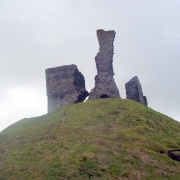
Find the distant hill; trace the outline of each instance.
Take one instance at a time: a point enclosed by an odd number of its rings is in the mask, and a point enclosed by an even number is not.
[[[63,109],[35,118],[24,119],[12,125],[0,133],[0,180],[25,180],[29,179],[38,180],[82,180],[86,179],[121,180],[127,179],[134,180],[180,180],[180,162],[171,159],[167,154],[168,150],[175,149],[180,149],[180,123],[139,103],[129,100],[123,100],[118,99],[104,99],[94,100],[69,106]]]

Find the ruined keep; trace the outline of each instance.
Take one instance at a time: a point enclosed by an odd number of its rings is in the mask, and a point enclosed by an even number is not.
[[[146,96],[143,96],[142,88],[138,78],[136,75],[135,77],[133,77],[130,81],[125,84],[126,92],[126,98],[129,99],[134,100],[143,104],[147,106],[148,106],[147,100]]]
[[[46,70],[46,84],[48,100],[48,112],[61,108],[67,105],[76,103],[81,102],[83,102],[88,95],[89,93],[86,91],[85,84],[84,76],[79,71],[76,65],[66,65],[61,67],[51,68]]]
[[[114,77],[113,66],[113,56],[114,48],[113,44],[115,36],[115,31],[105,31],[101,29],[99,30],[97,30],[97,35],[99,43],[99,51],[95,58],[97,71],[97,74],[95,78],[95,86],[91,91],[89,95],[89,100],[100,98],[116,98],[120,97],[118,89],[114,81],[113,75]]]
[[[85,82],[84,77],[78,69],[76,65],[66,65],[59,67],[54,68],[50,68],[46,70],[46,84],[48,100],[48,113],[54,110],[59,109],[68,105],[73,104],[84,101],[89,94],[88,100],[91,100],[101,98],[120,98],[119,92],[114,80],[113,61],[114,48],[113,44],[116,32],[113,30],[109,31],[105,31],[101,29],[97,30],[97,35],[99,43],[99,51],[96,56],[95,59],[97,71],[97,75],[95,77],[95,87],[91,90],[90,95],[87,91],[85,87]],[[147,106],[147,100],[146,96],[143,96],[141,85],[137,76],[134,76],[129,82],[125,84],[126,90],[126,98],[137,101]]]

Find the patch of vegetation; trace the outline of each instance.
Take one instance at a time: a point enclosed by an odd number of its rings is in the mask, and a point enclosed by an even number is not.
[[[39,117],[34,118],[24,119],[12,125],[0,133],[0,179],[4,180],[35,179],[44,180],[69,179],[73,180],[90,179],[101,179],[105,180],[130,179],[149,180],[156,179],[179,180],[180,162],[174,160],[168,157],[167,152],[172,149],[180,149],[180,123],[139,103],[130,100],[114,99],[99,99],[76,104]]]

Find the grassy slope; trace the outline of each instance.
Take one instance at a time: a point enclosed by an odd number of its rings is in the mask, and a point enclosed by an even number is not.
[[[99,99],[99,100],[76,104],[59,111],[35,118],[24,119],[16,123],[0,133],[0,179],[4,180],[36,179],[48,180],[65,179],[88,179],[88,178],[109,180],[112,179],[129,179],[134,180],[138,179],[157,180],[163,179],[179,180],[180,163],[169,158],[166,153],[169,149],[180,149],[180,124],[172,119],[140,104],[129,100],[113,99]]]

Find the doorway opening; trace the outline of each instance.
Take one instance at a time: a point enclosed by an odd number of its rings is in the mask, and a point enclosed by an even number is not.
[[[102,98],[108,98],[110,97],[106,94],[103,94],[99,97]]]

